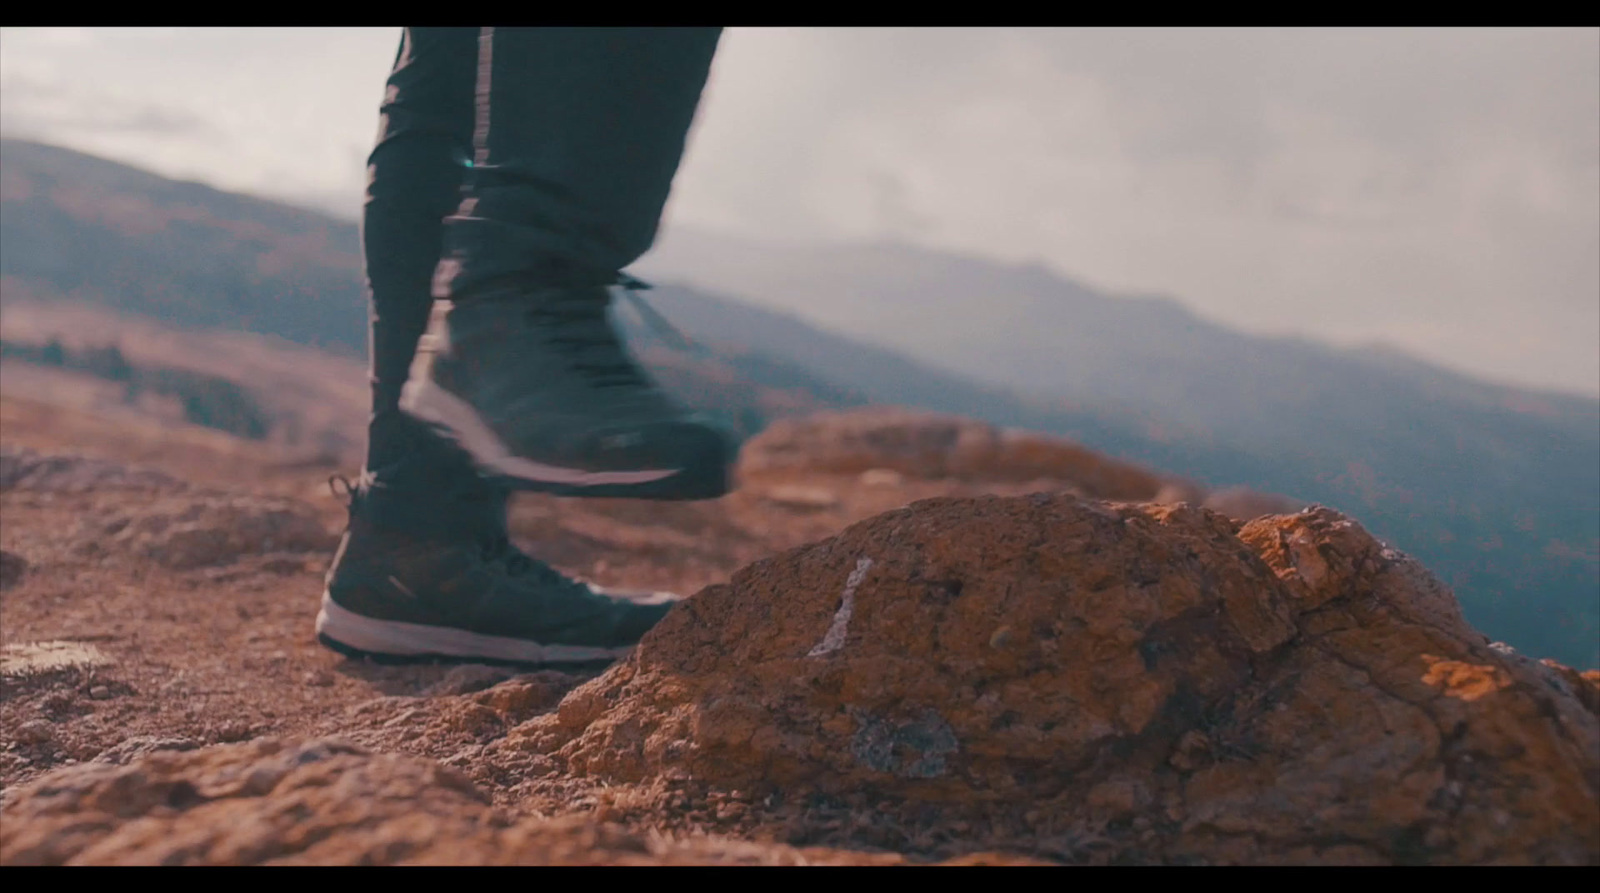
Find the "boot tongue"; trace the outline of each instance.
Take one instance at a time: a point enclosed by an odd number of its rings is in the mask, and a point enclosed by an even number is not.
[[[507,535],[507,510],[509,493],[492,489],[481,481],[465,482],[436,478],[434,482],[391,479],[380,472],[367,478],[352,499],[352,512],[379,526],[425,537],[464,541],[490,539]]]
[[[465,541],[502,538],[508,535],[507,514],[510,490],[481,478],[463,452],[428,432],[413,439],[403,459],[363,474],[358,503],[362,516],[377,524],[423,536]]]

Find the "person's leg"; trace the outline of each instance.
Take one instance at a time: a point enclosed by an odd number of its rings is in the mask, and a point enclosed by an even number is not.
[[[403,409],[445,431],[471,454],[483,472],[514,487],[562,494],[672,499],[716,497],[726,492],[734,448],[729,435],[671,402],[628,354],[607,317],[609,289],[622,270],[651,247],[719,37],[718,29],[569,29],[484,29],[480,44],[473,164],[460,209],[445,222],[445,252],[435,279],[435,296],[451,300],[449,316],[435,321],[437,339],[426,339],[402,399]]]
[[[442,249],[443,219],[457,208],[472,149],[479,28],[407,28],[380,106],[380,125],[375,147],[369,156],[361,232],[371,321],[369,335],[372,405],[366,466],[370,470],[389,466],[411,454],[415,424],[399,412],[399,398],[432,306],[431,283]]]
[[[384,98],[377,144],[371,155],[362,231],[371,314],[370,346],[373,407],[365,472],[350,493],[350,522],[330,570],[316,627],[320,641],[342,652],[393,658],[448,658],[542,663],[603,659],[623,653],[666,612],[670,600],[662,595],[612,593],[569,578],[518,551],[509,541],[505,514],[509,490],[481,478],[465,453],[397,409],[399,396],[432,308],[430,284],[440,258],[443,218],[457,208],[472,143],[479,29],[406,29]]]
[[[399,397],[432,310],[431,282],[442,250],[443,219],[458,207],[472,148],[479,28],[406,28],[385,88],[377,139],[368,159],[366,195],[361,223],[365,281],[370,313],[369,364],[372,398],[363,494],[367,512],[400,527],[418,518],[445,525],[463,538],[503,535],[508,491],[482,480],[466,455],[399,410]]]
[[[482,35],[474,156],[466,200],[446,224],[446,250],[436,297],[457,298],[495,279],[564,264],[605,278],[635,262],[653,242],[720,36],[717,28],[491,28]]]

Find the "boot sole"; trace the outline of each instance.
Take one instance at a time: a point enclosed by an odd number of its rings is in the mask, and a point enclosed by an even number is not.
[[[405,663],[446,661],[522,665],[574,665],[612,662],[629,654],[634,646],[603,647],[536,643],[530,640],[481,634],[452,628],[374,619],[357,614],[341,607],[325,591],[315,626],[317,638],[323,645],[348,656],[369,658],[382,662]]]
[[[729,492],[729,464],[715,460],[683,468],[628,471],[594,471],[553,465],[514,455],[505,443],[483,422],[472,406],[427,378],[408,380],[402,392],[401,407],[406,413],[438,430],[440,434],[453,441],[470,456],[481,474],[516,490],[566,496],[654,499],[664,501],[714,499]]]

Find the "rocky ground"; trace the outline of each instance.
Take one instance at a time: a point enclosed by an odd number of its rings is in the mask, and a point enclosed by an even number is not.
[[[525,549],[599,583],[671,588],[688,596],[628,659],[601,673],[525,672],[482,666],[386,666],[345,659],[316,645],[310,628],[344,510],[325,485],[337,469],[209,432],[111,419],[7,395],[0,399],[0,863],[886,864],[933,861],[1146,864],[1600,863],[1600,678],[1515,653],[1467,627],[1450,593],[1422,567],[1335,511],[1248,492],[1215,493],[1051,439],[1002,433],[972,422],[880,411],[782,421],[745,449],[739,490],[719,501],[669,504],[518,497],[512,526]]]

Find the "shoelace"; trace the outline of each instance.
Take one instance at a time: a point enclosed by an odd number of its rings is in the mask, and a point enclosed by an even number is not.
[[[327,480],[329,489],[334,498],[343,501],[347,510],[352,512],[361,487],[370,485],[372,478],[370,474],[363,472],[353,481],[341,473],[333,473]],[[337,485],[343,485],[342,493]]]
[[[503,565],[508,575],[516,578],[546,567],[518,549],[506,537],[496,537],[484,541],[481,554],[483,561],[491,564],[498,563]]]
[[[711,353],[682,332],[640,296],[639,292],[652,289],[654,285],[622,272],[618,272],[616,284],[623,289],[622,293],[641,315],[659,334],[667,336],[685,350],[707,357]]]
[[[598,387],[639,386],[650,384],[638,366],[629,355],[605,318],[605,305],[580,300],[554,302],[529,308],[530,317],[538,321],[568,324],[549,327],[555,342],[581,356],[583,351],[599,349],[599,361],[574,360],[573,367]],[[601,285],[608,290],[620,286],[623,295],[651,328],[681,349],[703,356],[711,356],[710,352],[684,334],[640,296],[639,292],[653,288],[651,284],[625,273],[617,272],[612,282]],[[581,337],[585,328],[593,337]]]

